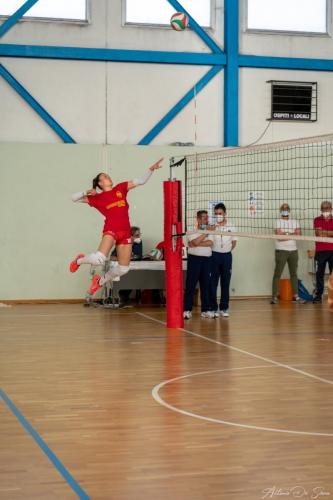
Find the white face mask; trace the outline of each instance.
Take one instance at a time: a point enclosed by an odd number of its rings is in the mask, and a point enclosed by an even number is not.
[[[289,215],[289,211],[287,210],[283,210],[285,211],[281,211],[280,214],[282,217],[288,217]]]
[[[219,223],[224,221],[225,220],[225,216],[221,214],[217,214],[216,217],[216,221]]]
[[[140,240],[142,239],[138,237],[134,239],[133,242],[139,244],[140,244],[142,240]]]
[[[329,211],[323,211],[322,214],[324,218],[329,218],[331,216],[331,212]]]

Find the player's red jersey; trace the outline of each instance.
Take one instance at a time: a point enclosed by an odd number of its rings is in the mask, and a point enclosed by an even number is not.
[[[128,210],[129,210],[129,206],[127,202],[128,182],[125,182],[118,184],[109,191],[99,193],[94,196],[88,196],[88,202],[90,206],[96,208],[105,218],[105,222],[103,230],[103,233],[111,233],[126,232],[130,235],[130,224]]]

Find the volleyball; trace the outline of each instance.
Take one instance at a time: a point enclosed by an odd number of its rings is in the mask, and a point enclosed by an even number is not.
[[[149,257],[153,260],[162,260],[162,252],[158,249],[154,248],[156,249],[152,249],[149,253]]]
[[[171,27],[176,31],[182,31],[186,29],[189,23],[187,15],[181,12],[175,12],[177,13],[173,14],[170,20]]]

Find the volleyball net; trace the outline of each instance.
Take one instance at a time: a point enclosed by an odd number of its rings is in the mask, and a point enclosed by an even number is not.
[[[331,201],[333,193],[333,134],[315,137],[254,146],[222,149],[218,151],[187,155],[183,163],[185,170],[184,194],[185,232],[191,232],[196,229],[196,213],[200,210],[207,210],[210,224],[215,225],[214,209],[215,205],[222,202],[226,206],[227,217],[235,227],[235,235],[258,238],[298,239],[314,241],[333,241],[325,237],[315,237],[313,226],[313,219],[320,214],[321,201]],[[301,237],[293,235],[283,236],[274,234],[276,220],[280,218],[280,206],[286,202],[290,207],[290,218],[299,221],[302,233]],[[177,158],[173,158],[173,164],[177,163]]]
[[[167,326],[171,328],[183,328],[182,303],[183,286],[182,279],[182,257],[183,213],[186,233],[199,232],[221,235],[221,226],[215,216],[215,206],[222,202],[226,208],[229,235],[263,239],[296,240],[332,242],[332,237],[324,232],[321,236],[315,236],[313,220],[320,214],[322,201],[331,201],[333,193],[333,135],[327,135],[310,138],[247,147],[229,148],[203,153],[192,154],[177,158],[170,158],[170,180],[164,183],[164,229],[166,264],[167,318]],[[283,220],[283,230],[275,231],[281,224],[280,208],[285,203],[290,207],[290,231],[287,220]],[[199,210],[207,210],[209,218],[209,224],[207,228],[198,227],[196,215]],[[176,180],[174,174],[183,180],[183,191],[181,182]]]

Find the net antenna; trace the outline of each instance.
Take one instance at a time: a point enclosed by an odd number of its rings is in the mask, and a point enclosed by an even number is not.
[[[171,157],[170,160],[169,169],[170,167],[170,175],[169,180],[175,180],[173,168],[180,167],[185,161],[185,157],[180,158],[182,159],[177,159],[173,157]]]
[[[195,215],[198,210],[210,211],[216,200],[223,200],[227,210],[227,220],[232,222],[233,229],[227,232],[231,235],[261,239],[295,240],[332,242],[332,237],[328,235],[316,236],[313,227],[313,221],[320,213],[321,201],[332,200],[333,188],[333,134],[328,135],[245,147],[227,148],[211,152],[185,155],[185,231],[192,233],[195,229]],[[285,202],[291,207],[290,219],[298,221],[302,234],[295,234],[293,224],[282,234],[276,234],[277,222],[280,218],[280,206]],[[221,234],[216,226],[211,230],[205,230],[200,232],[212,234]]]
[[[198,144],[197,143],[197,89],[195,84],[194,89],[194,97],[193,101],[194,107],[194,145]]]
[[[173,157],[171,157],[169,161],[170,163],[170,175],[169,180],[172,181],[176,181],[177,179],[175,175],[174,174],[174,168],[180,167],[184,165],[186,161],[186,157],[177,158]],[[186,235],[187,234],[183,232],[179,233],[177,230],[176,224],[174,224],[172,228],[172,243],[174,250],[176,247],[176,238],[182,237]],[[178,207],[178,213],[182,213],[182,207]],[[181,202],[180,196],[177,203]]]
[[[111,168],[110,164],[108,160],[108,148],[107,144],[103,143],[102,146],[102,171],[108,174],[109,175],[111,175]]]

